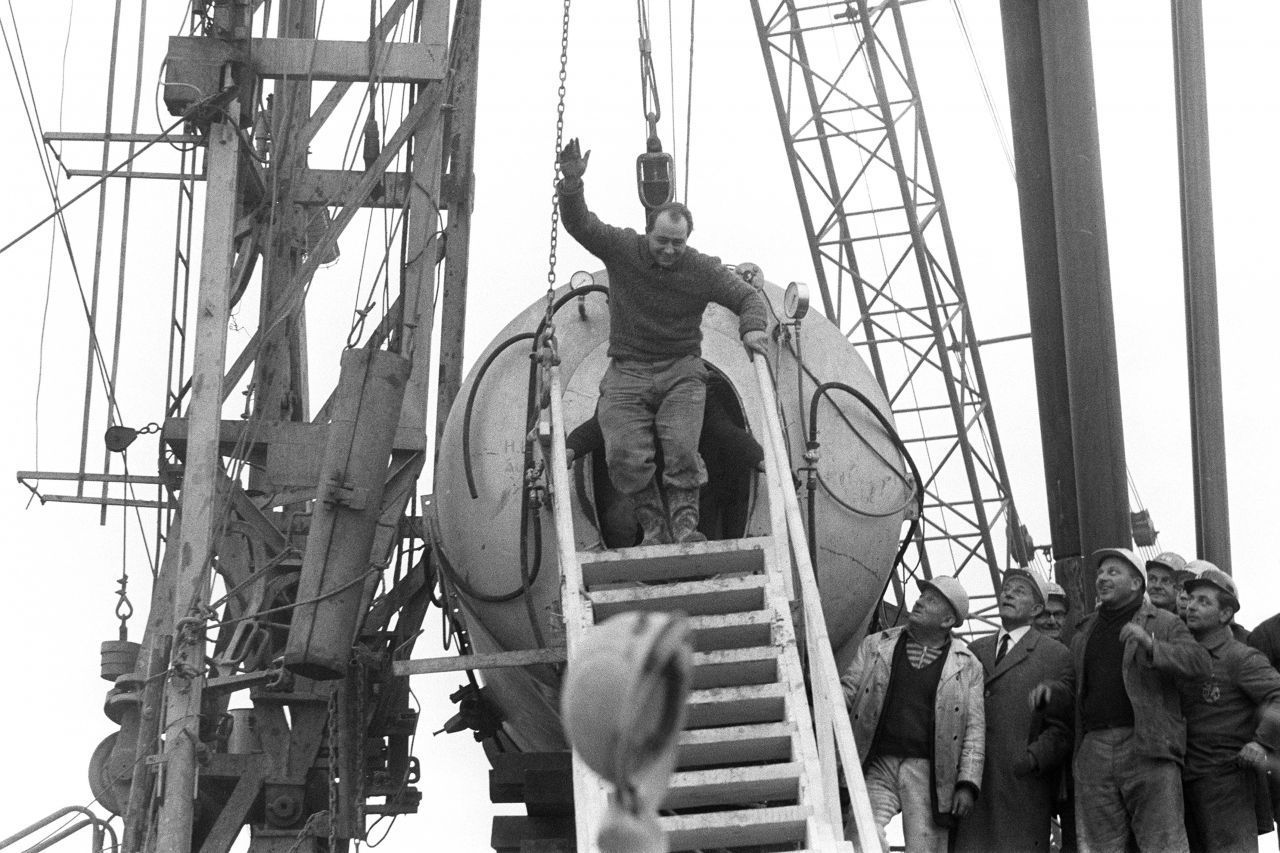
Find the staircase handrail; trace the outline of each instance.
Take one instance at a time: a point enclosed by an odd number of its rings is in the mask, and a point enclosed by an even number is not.
[[[814,567],[810,558],[804,524],[795,490],[784,485],[781,489],[783,514],[792,557],[795,562],[811,677],[817,731],[825,777],[835,778],[835,763],[829,749],[832,734],[850,795],[852,814],[860,848],[872,849],[879,844],[874,816],[870,804],[857,747],[853,734],[825,621]],[[764,357],[755,357],[754,362],[764,413],[763,418],[767,440],[766,457],[780,480],[790,468],[788,455],[777,413],[777,401],[773,380]]]
[[[92,853],[103,853],[103,841],[105,835],[110,835],[113,851],[119,848],[118,838],[113,827],[86,807],[74,805],[59,809],[43,818],[0,841],[0,851],[34,833],[57,820],[68,815],[77,813],[85,815],[84,819],[63,828],[50,837],[44,839],[22,853],[39,853],[87,826],[91,826],[93,830],[91,844]]]
[[[553,349],[543,349],[549,364],[544,363],[549,391],[550,427],[549,443],[551,456],[548,474],[556,536],[556,547],[561,579],[561,599],[568,659],[572,661],[582,634],[591,621],[584,607],[584,587],[581,566],[578,560],[571,506],[572,488],[568,470],[560,368]],[[598,780],[574,750],[572,758],[575,808],[578,813],[575,821],[577,849],[585,853],[596,850],[595,844],[605,803],[601,799],[602,788]]]

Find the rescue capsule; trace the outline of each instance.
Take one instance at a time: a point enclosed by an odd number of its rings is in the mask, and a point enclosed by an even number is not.
[[[530,421],[531,350],[546,308],[541,299],[516,317],[486,349],[465,382],[448,419],[439,448],[434,500],[439,529],[437,560],[454,590],[474,652],[486,653],[564,644],[551,506],[525,483],[538,472],[536,404]],[[889,579],[904,518],[914,501],[914,487],[890,436],[863,404],[848,394],[830,393],[819,404],[821,449],[818,453],[814,519],[805,523],[816,533],[816,571],[829,633],[839,664],[849,660]],[[887,400],[858,354],[837,328],[814,311],[798,327],[786,323],[771,361],[791,464],[803,511],[807,513],[805,449],[811,396],[820,383],[837,380],[859,390],[892,422]],[[556,290],[553,322],[561,366],[567,431],[592,417],[608,359],[607,275],[600,271],[589,286]],[[522,750],[566,749],[558,714],[559,676],[553,666],[488,670],[481,674],[490,695],[503,710],[505,731]],[[755,371],[739,339],[737,316],[713,303],[704,313],[702,355],[710,372],[709,394],[735,424],[764,441],[762,404]],[[710,481],[703,491],[703,528],[724,539],[767,535],[769,525],[763,473],[743,471],[703,449]],[[593,550],[619,544],[606,516],[610,492],[602,451],[574,462],[573,516],[577,551]],[[776,322],[782,315],[783,293],[777,286],[761,283]]]

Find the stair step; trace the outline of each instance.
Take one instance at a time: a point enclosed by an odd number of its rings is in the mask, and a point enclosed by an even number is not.
[[[794,724],[789,722],[770,723],[687,730],[679,733],[677,766],[682,769],[713,765],[722,766],[752,763],[762,764],[789,760],[792,756],[792,739],[795,729]]]
[[[596,552],[580,552],[578,556],[586,587],[590,589],[599,584],[623,581],[666,581],[705,578],[720,574],[747,574],[764,572],[764,550],[769,540],[765,537],[696,543],[661,545],[627,548]]]
[[[806,821],[808,809],[798,806],[740,809],[686,815],[662,816],[658,821],[666,834],[669,851],[683,851],[804,841],[806,837]]]
[[[693,689],[701,689],[741,685],[770,683],[777,680],[779,649],[770,646],[752,648],[719,650],[693,654],[694,669],[691,683]]]
[[[770,645],[772,641],[773,614],[768,609],[724,614],[711,614],[689,617],[688,624],[691,634],[691,642],[695,652],[706,652],[715,650]]]
[[[737,612],[763,609],[766,578],[758,576],[723,577],[706,580],[593,591],[587,593],[597,622],[621,612],[637,610],[654,611],[678,611],[690,615]]]
[[[786,719],[785,697],[787,688],[778,682],[768,684],[716,688],[692,691],[689,696],[685,728],[692,729],[740,725],[756,723],[781,722]]]
[[[678,772],[673,776],[661,808],[675,809],[721,805],[746,805],[771,801],[796,801],[799,796],[799,779],[801,772],[799,764],[789,763]]]

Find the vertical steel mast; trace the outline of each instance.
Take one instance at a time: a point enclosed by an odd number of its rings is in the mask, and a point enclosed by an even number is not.
[[[431,397],[446,410],[460,379],[481,0],[389,0],[351,42],[319,38],[315,0],[196,0],[190,34],[169,39],[164,102],[185,126],[166,140],[185,144],[177,174],[128,173],[180,180],[168,385],[159,477],[143,478],[167,488],[166,500],[126,502],[159,510],[165,546],[142,642],[104,645],[104,675],[115,679],[106,710],[121,729],[103,742],[90,765],[91,782],[101,805],[124,818],[123,848],[131,853],[226,853],[248,826],[253,851],[337,851],[365,838],[366,816],[417,811],[416,760],[408,751],[416,720],[405,679],[391,676],[392,663],[409,657],[432,594],[413,497],[427,457]],[[375,298],[320,272],[338,257],[338,240],[352,220],[371,210],[386,211],[385,282]],[[333,289],[341,306],[356,304],[335,388],[312,408],[313,371],[307,360],[310,317],[335,311]],[[257,328],[239,352],[228,350],[234,311],[251,317],[256,303]],[[436,318],[437,267],[444,265],[443,319]],[[186,285],[198,257],[198,293],[188,302]],[[353,135],[357,154],[345,155],[341,143]],[[55,480],[73,479],[48,472],[22,472]]]
[[[1010,551],[1027,561],[1019,543],[1007,549],[1000,523],[1019,531],[983,368],[898,0],[819,3],[753,1],[752,6],[825,311],[866,354],[876,376],[889,397],[900,432],[921,469],[925,499],[918,555],[896,582],[899,605],[903,603],[903,579],[915,573],[959,574],[975,593],[985,589],[988,607]]]

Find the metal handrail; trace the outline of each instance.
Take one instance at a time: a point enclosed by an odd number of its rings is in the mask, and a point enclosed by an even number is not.
[[[91,849],[92,853],[103,853],[104,836],[109,835],[111,839],[111,850],[116,851],[119,847],[118,839],[113,827],[84,806],[73,805],[58,810],[0,841],[0,850],[4,849],[61,818],[71,814],[84,814],[85,818],[58,831],[53,835],[26,849],[23,853],[39,853],[87,826],[92,827]]]
[[[810,558],[804,525],[795,491],[784,486],[781,491],[790,551],[796,566],[814,700],[815,722],[825,778],[834,780],[836,754],[842,765],[851,800],[851,808],[860,846],[865,849],[879,845],[874,815],[871,809],[857,747],[842,692],[838,689],[839,675],[825,622],[814,567]],[[772,378],[764,358],[756,356],[754,363],[764,411],[763,419],[768,442],[765,452],[778,476],[789,468],[787,451],[777,413],[777,401]],[[831,754],[830,744],[834,735],[835,754]]]
[[[570,498],[572,491],[567,461],[560,367],[553,361],[547,369],[550,417],[550,445],[551,457],[548,475],[556,534],[556,547],[561,577],[561,599],[568,656],[572,661],[583,631],[591,623],[583,603],[584,587],[581,566],[577,557]],[[572,754],[575,801],[578,811],[576,826],[577,850],[586,852],[596,850],[596,838],[606,801],[600,781],[574,750]]]

